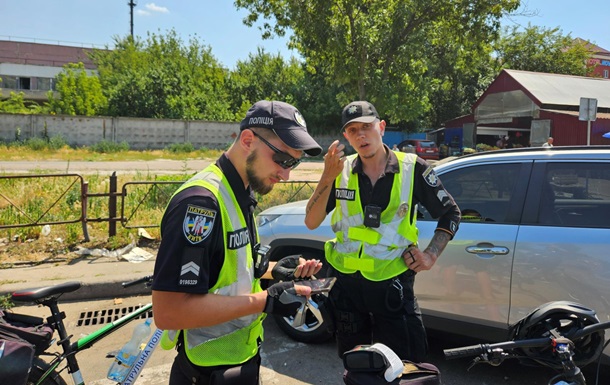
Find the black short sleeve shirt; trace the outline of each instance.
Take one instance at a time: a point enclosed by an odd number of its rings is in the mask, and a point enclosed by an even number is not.
[[[154,271],[153,290],[205,294],[215,285],[224,261],[224,247],[223,226],[219,204],[215,196],[208,189],[198,186],[192,186],[178,193],[171,199],[161,221],[161,242],[157,256]],[[245,218],[250,236],[250,246],[254,247],[256,237],[253,214],[256,203],[251,188],[244,188],[244,183],[229,159],[223,154],[216,163],[227,178]]]

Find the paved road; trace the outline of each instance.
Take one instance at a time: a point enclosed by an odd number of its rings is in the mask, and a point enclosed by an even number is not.
[[[190,174],[201,170],[212,162],[212,160],[170,160],[161,159],[150,161],[114,161],[110,162],[66,161],[0,161],[0,173],[14,174],[27,173],[49,173],[106,174],[111,175],[114,171],[118,174],[125,173],[144,173],[179,174],[183,173]],[[306,176],[315,175],[317,179],[322,170],[323,166],[323,162],[310,162],[304,161],[296,169],[291,172],[291,179],[297,179]]]

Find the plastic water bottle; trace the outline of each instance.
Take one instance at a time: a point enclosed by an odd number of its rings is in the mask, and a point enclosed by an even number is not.
[[[140,347],[145,341],[151,333],[151,329],[150,325],[153,319],[149,318],[145,322],[135,327],[131,338],[120,350],[117,354],[108,372],[107,378],[117,382],[123,382],[131,367],[135,362],[141,351]]]

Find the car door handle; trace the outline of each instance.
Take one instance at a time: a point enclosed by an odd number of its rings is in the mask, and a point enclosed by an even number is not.
[[[470,246],[466,247],[466,251],[473,254],[481,254],[502,255],[507,255],[509,252],[509,248],[501,246],[497,246],[490,244],[479,244],[475,246]]]

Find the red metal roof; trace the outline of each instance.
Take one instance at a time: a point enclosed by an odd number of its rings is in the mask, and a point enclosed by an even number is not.
[[[580,97],[594,98],[598,100],[598,108],[610,108],[610,79],[595,78],[576,76],[504,69],[496,78],[473,106],[473,110],[490,94],[514,90],[520,90],[530,97],[535,104],[541,107],[548,106],[580,106]]]

